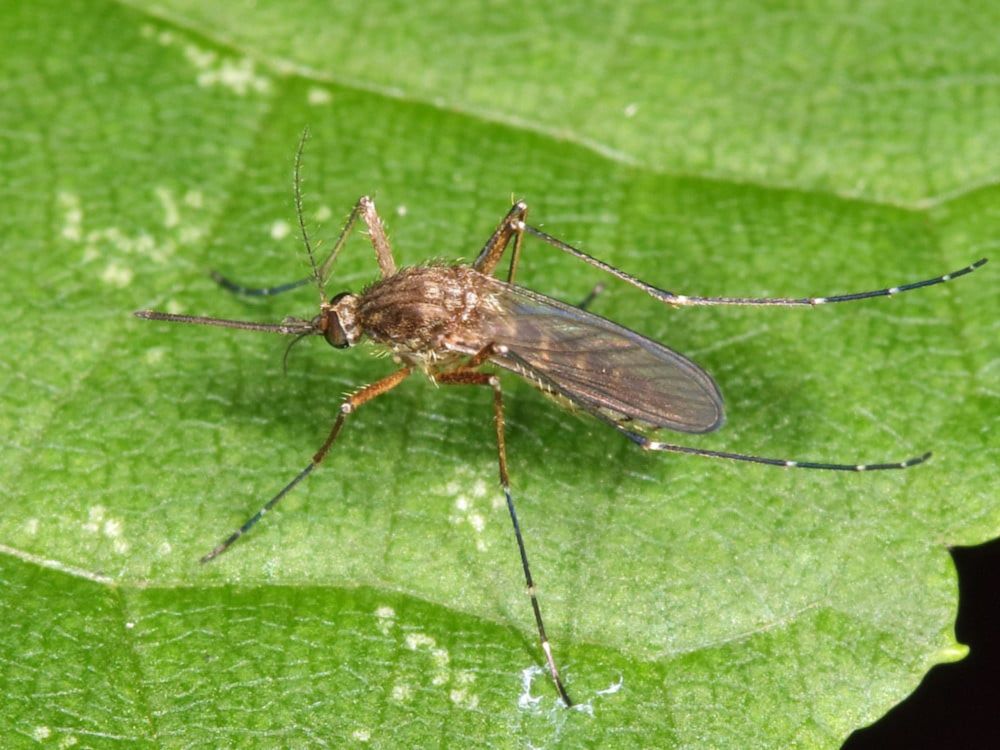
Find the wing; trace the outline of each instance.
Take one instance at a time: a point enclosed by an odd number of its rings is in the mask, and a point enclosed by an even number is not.
[[[606,319],[523,288],[495,280],[497,308],[481,322],[483,338],[508,348],[509,355],[496,354],[492,362],[536,381],[582,407],[619,423],[634,420],[652,427],[691,433],[709,432],[721,426],[724,420],[722,397],[715,382],[705,371],[679,353]]]

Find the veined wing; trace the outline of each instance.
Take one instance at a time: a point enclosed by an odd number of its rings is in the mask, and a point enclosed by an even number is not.
[[[533,373],[542,375],[559,394],[589,410],[598,412],[616,422],[635,420],[648,426],[692,433],[708,432],[719,428],[724,420],[722,397],[713,379],[701,368],[677,352],[606,319],[523,288],[494,280],[500,308],[480,322],[485,340],[507,347],[512,356],[497,355],[491,359],[495,364],[531,378]]]

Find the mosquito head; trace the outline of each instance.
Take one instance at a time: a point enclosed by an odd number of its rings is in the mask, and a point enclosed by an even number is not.
[[[362,330],[357,320],[357,312],[358,296],[346,292],[338,294],[322,306],[320,313],[312,322],[317,331],[323,334],[328,343],[332,346],[338,348],[346,348],[355,344],[362,334]]]

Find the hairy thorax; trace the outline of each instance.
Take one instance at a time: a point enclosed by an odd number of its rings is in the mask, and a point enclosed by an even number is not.
[[[499,308],[497,296],[503,285],[468,266],[448,265],[429,265],[404,269],[371,285],[359,297],[356,314],[359,326],[371,340],[386,345],[403,360],[426,370],[477,352],[489,343],[483,332],[482,319]]]

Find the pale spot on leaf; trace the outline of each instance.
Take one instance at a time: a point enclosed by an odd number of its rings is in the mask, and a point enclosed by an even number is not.
[[[332,101],[332,95],[329,90],[319,87],[310,87],[307,98],[310,105],[318,106],[327,104]]]
[[[270,235],[273,240],[278,241],[283,239],[289,235],[291,228],[288,222],[283,220],[275,220],[270,227]]]
[[[100,276],[101,280],[107,284],[113,286],[120,288],[125,288],[131,283],[134,277],[134,272],[130,269],[114,261],[108,264]]]

